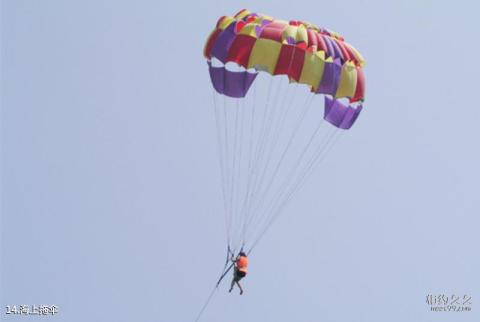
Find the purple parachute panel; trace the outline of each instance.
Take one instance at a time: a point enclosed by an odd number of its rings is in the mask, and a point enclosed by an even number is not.
[[[348,106],[343,104],[339,101],[325,96],[325,106],[324,119],[333,125],[339,128],[344,129],[350,129],[355,122],[363,107],[360,105],[356,107]]]
[[[225,30],[221,31],[212,49],[212,56],[213,56],[225,64],[228,51],[233,42],[236,35],[235,32],[235,27],[237,23],[231,23]]]
[[[244,71],[236,72],[227,70],[224,66],[218,67],[213,67],[210,62],[208,62],[211,81],[215,89],[219,94],[223,94],[230,97],[239,98],[245,97],[250,87],[258,74],[251,73]]]
[[[319,86],[316,92],[317,94],[319,93],[326,94],[334,96],[336,92],[339,85],[341,74],[342,67],[339,59],[335,59],[332,63],[325,63],[324,69],[323,76],[319,84]]]

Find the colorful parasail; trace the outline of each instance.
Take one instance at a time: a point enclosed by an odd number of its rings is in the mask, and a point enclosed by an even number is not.
[[[276,218],[333,146],[341,131],[350,129],[357,119],[362,109],[365,94],[364,57],[338,33],[300,20],[280,20],[266,15],[253,13],[247,10],[242,10],[233,16],[224,16],[219,19],[205,44],[204,52],[213,89],[213,98],[222,181],[222,188],[227,236],[227,257],[242,250],[249,252],[253,249]],[[313,103],[318,97],[323,98],[323,112]]]

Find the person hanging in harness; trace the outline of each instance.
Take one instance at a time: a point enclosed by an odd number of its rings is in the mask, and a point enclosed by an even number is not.
[[[248,259],[246,255],[242,250],[237,257],[236,259],[232,256],[231,260],[234,262],[234,271],[230,289],[229,292],[231,292],[236,283],[240,290],[240,295],[244,294],[243,293],[243,290],[239,282],[241,279],[247,275],[248,267]]]

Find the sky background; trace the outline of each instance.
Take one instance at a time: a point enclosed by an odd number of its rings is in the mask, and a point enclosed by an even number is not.
[[[480,321],[480,263],[479,248],[480,110],[477,102],[479,66],[474,56],[480,51],[478,14],[480,7],[475,1],[249,1],[52,1],[3,0],[1,10],[1,317],[7,321],[193,321],[217,279],[224,260],[225,239],[219,170],[209,77],[201,49],[220,15],[232,15],[243,8],[281,18],[309,21],[339,32],[366,57],[367,94],[365,108],[352,130],[347,132],[251,255],[250,274],[243,282],[245,295],[227,294],[225,284],[218,290],[201,321],[366,321]],[[472,312],[431,312],[425,300],[428,294],[472,296]],[[56,304],[61,312],[53,317],[5,316],[5,305]]]

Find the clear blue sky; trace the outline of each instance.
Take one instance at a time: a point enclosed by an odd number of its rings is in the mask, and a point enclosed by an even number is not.
[[[252,255],[245,296],[229,295],[223,285],[204,314],[204,321],[327,321],[331,322],[480,321],[479,191],[480,165],[480,109],[474,98],[478,91],[478,4],[474,1],[307,1],[190,1],[43,1],[2,0],[1,15],[1,316],[8,321],[46,321],[46,317],[5,317],[5,305],[57,304],[61,313],[47,320],[75,322],[94,321],[192,321],[214,283],[223,262],[225,237],[210,85],[202,51],[205,40],[218,18],[245,8],[280,18],[306,20],[339,32],[366,57],[367,97],[364,111],[354,128],[343,138]],[[473,312],[429,312],[426,294],[471,295]]]

